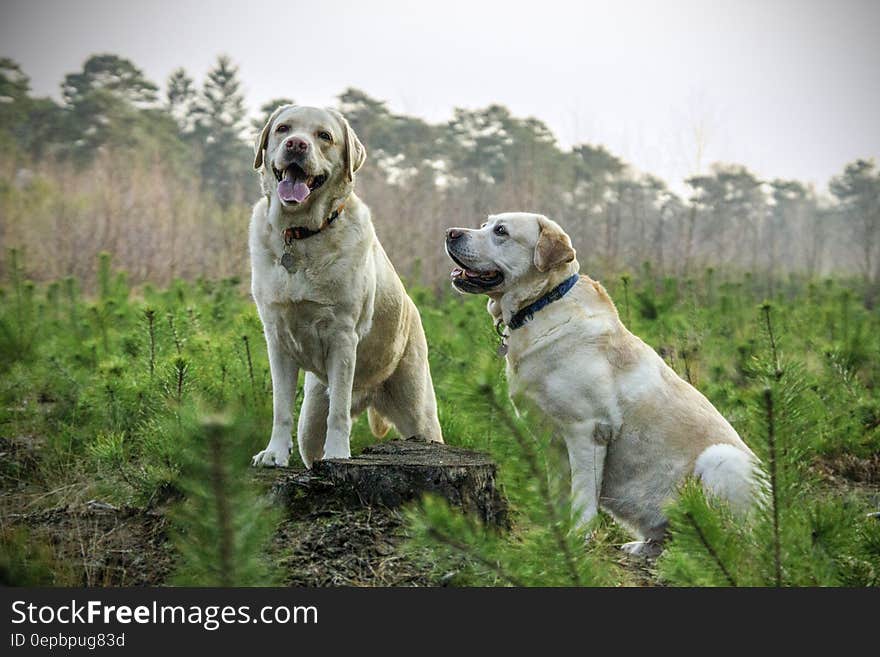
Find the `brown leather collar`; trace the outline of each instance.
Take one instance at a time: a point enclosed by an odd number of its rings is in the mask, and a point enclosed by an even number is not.
[[[336,220],[345,209],[345,202],[343,202],[323,223],[319,229],[315,230],[302,226],[294,226],[288,227],[283,230],[283,236],[285,245],[289,245],[295,240],[300,240],[309,238],[321,232]]]

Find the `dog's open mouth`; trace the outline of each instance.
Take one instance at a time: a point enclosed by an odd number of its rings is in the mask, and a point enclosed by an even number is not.
[[[323,174],[315,175],[309,175],[297,164],[293,163],[281,172],[273,166],[273,172],[278,182],[277,192],[280,199],[286,203],[303,203],[311,193],[323,185],[327,176]]]
[[[467,268],[456,258],[450,253],[450,257],[460,266],[453,269],[450,275],[454,286],[458,289],[465,292],[478,293],[484,292],[496,287],[502,283],[503,279],[503,274],[497,270],[492,270],[480,271]]]

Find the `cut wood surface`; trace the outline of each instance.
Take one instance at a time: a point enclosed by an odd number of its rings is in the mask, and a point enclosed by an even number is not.
[[[350,459],[336,459],[317,462],[310,471],[283,474],[273,483],[272,492],[280,499],[291,505],[303,494],[332,494],[359,505],[395,508],[429,494],[436,495],[491,524],[507,525],[507,505],[496,484],[496,464],[485,454],[454,446],[428,442],[414,436],[405,440],[395,440],[372,446]]]

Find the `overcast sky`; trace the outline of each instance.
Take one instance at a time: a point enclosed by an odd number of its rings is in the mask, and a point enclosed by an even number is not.
[[[131,59],[159,84],[179,65],[200,81],[219,53],[229,54],[239,67],[250,109],[273,97],[288,96],[303,104],[330,105],[341,91],[351,85],[388,102],[392,110],[439,121],[450,118],[453,106],[475,108],[499,101],[520,116],[533,115],[547,122],[565,147],[577,142],[602,143],[640,169],[657,174],[673,183],[714,161],[742,162],[764,177],[794,177],[824,187],[828,179],[856,157],[880,157],[880,0],[698,0],[630,1],[398,0],[221,1],[163,0],[0,0],[0,54],[16,59],[31,77],[35,93],[56,95],[64,74],[79,70],[90,53],[113,52]],[[701,164],[697,162],[696,132],[706,144]]]

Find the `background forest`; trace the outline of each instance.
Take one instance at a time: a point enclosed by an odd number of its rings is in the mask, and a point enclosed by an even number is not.
[[[650,263],[656,273],[692,276],[709,265],[718,271],[748,271],[765,281],[769,292],[779,275],[797,271],[809,277],[835,272],[855,275],[866,283],[865,296],[873,304],[880,281],[880,175],[873,160],[855,160],[830,182],[828,195],[795,180],[761,180],[741,164],[716,164],[684,181],[681,195],[649,172],[639,172],[599,144],[580,144],[564,151],[546,125],[537,119],[516,117],[499,104],[476,110],[456,109],[448,123],[430,124],[418,118],[393,114],[382,101],[356,89],[345,89],[337,102],[368,149],[368,160],[358,179],[358,191],[371,207],[379,236],[399,271],[412,279],[438,289],[444,286],[449,267],[439,242],[448,225],[478,225],[488,213],[516,209],[541,211],[560,222],[572,236],[585,270],[606,276]],[[276,105],[301,99],[277,98],[260,108],[261,117],[249,118],[237,68],[221,55],[200,85],[182,68],[165,80],[164,93],[131,62],[115,55],[95,55],[61,83],[61,102],[30,96],[27,73],[9,59],[0,60],[0,170],[2,174],[0,243],[26,248],[29,273],[42,281],[72,274],[93,285],[97,253],[108,251],[136,282],[167,283],[175,277],[246,275],[245,234],[250,205],[257,199],[258,185],[251,169],[253,137]]]

